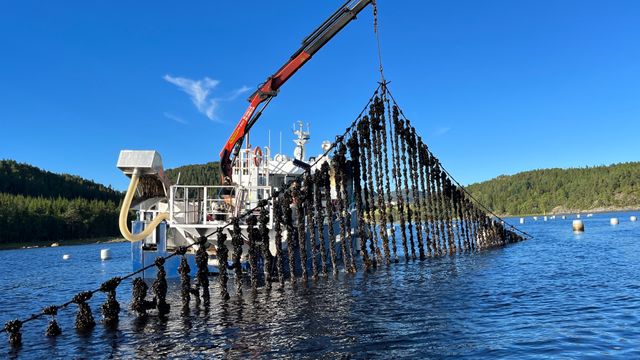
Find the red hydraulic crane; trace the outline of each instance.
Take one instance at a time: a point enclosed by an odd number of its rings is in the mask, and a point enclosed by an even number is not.
[[[322,24],[303,40],[302,45],[278,71],[267,79],[249,98],[250,103],[236,127],[220,153],[220,165],[224,182],[230,181],[233,161],[239,152],[244,138],[251,128],[257,121],[268,104],[277,94],[281,86],[298,70],[321,48],[343,28],[350,22],[368,5],[375,2],[375,0],[348,0]],[[257,110],[260,105],[261,109]]]

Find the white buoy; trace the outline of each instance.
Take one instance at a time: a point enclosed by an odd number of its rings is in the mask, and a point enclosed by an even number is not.
[[[631,216],[630,219],[630,221],[634,222],[637,221],[637,217],[635,216]]]
[[[584,225],[582,221],[580,220],[573,220],[572,226],[574,232],[584,232]]]
[[[100,257],[102,261],[107,260],[111,258],[111,254],[110,249],[101,249],[100,253]]]
[[[520,224],[524,224],[525,223],[525,219],[524,218],[520,218]]]
[[[68,260],[70,259],[70,255],[68,254],[64,254],[62,258],[64,259],[62,260]]]
[[[566,220],[566,216],[564,214],[562,217],[562,220]]]
[[[579,214],[577,214],[576,217],[578,219],[580,219],[581,215]]]
[[[548,219],[547,215],[546,217],[545,215],[543,219],[545,220],[543,221],[545,221],[549,220]]]
[[[610,220],[610,224],[613,225],[618,225],[619,223],[619,222],[618,218],[611,218]]]
[[[539,217],[535,216],[533,217],[534,221],[537,221],[539,219],[537,218]]]

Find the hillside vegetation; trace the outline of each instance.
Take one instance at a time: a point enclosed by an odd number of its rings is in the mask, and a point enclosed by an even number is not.
[[[166,170],[165,174],[170,178],[173,184],[176,184],[180,173],[179,184],[184,185],[219,185],[221,179],[219,162],[210,162],[205,164],[192,165],[188,165]]]
[[[117,222],[119,207],[123,194],[100,184],[71,175],[52,173],[27,164],[18,163],[11,160],[1,160],[0,165],[0,243],[37,242],[66,240],[112,236],[117,236],[119,232]]]
[[[0,160],[0,243],[13,243],[50,242],[68,240],[119,236],[118,219],[123,193],[89,180],[74,175],[53,173],[30,165],[10,160]],[[180,184],[191,185],[199,184],[208,185],[216,185],[220,183],[219,166],[217,162],[200,165],[189,165],[165,171],[174,184],[180,175]]]
[[[640,162],[634,162],[594,167],[563,169],[558,168],[528,171],[509,176],[501,176],[491,180],[468,186],[468,190],[479,200],[498,214],[511,215],[576,212],[581,211],[602,211],[612,209],[635,208],[640,207]]]

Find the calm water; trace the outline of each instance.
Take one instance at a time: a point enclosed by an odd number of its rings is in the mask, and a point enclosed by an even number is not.
[[[571,220],[528,221],[522,228],[535,236],[534,240],[483,253],[404,264],[366,274],[323,280],[293,289],[288,284],[284,291],[260,292],[254,297],[248,292],[224,305],[217,300],[217,279],[212,282],[212,305],[209,313],[193,310],[191,316],[184,318],[178,314],[179,292],[175,283],[170,290],[170,300],[176,308],[165,323],[153,316],[145,322],[134,321],[127,308],[130,297],[129,282],[121,285],[118,297],[124,308],[118,331],[107,331],[99,323],[90,335],[78,336],[73,328],[75,306],[61,312],[58,318],[64,334],[52,340],[43,336],[47,321],[39,320],[23,325],[23,347],[17,351],[9,349],[5,334],[0,335],[0,357],[37,358],[121,358],[144,357],[208,358],[217,357],[240,358],[496,358],[600,358],[604,356],[629,359],[640,357],[640,222],[629,223],[629,213],[596,215],[592,218],[583,218],[587,231],[581,235],[571,233]],[[98,245],[7,251],[0,251],[0,323],[16,317],[23,317],[48,304],[65,302],[80,290],[92,289],[110,277],[127,273],[130,269],[129,244],[109,245],[115,258],[106,262],[99,262],[99,250],[108,246]],[[95,318],[100,319],[98,308],[104,297],[98,293],[91,302]],[[609,226],[610,216],[620,217],[620,226]],[[71,254],[71,261],[61,261],[62,254]]]

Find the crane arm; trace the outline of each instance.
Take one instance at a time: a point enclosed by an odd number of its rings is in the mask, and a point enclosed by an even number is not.
[[[263,110],[277,93],[282,85],[298,70],[321,48],[360,13],[364,8],[376,0],[348,0],[307,37],[303,41],[301,46],[279,70],[262,84],[258,88],[249,98],[250,103],[225,145],[220,154],[220,163],[223,179],[230,179],[233,160],[237,155],[245,136],[261,115]]]

